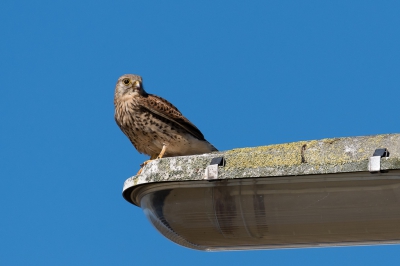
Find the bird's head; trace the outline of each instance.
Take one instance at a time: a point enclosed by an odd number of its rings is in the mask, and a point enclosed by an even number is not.
[[[129,96],[131,97],[144,96],[147,94],[144,90],[142,83],[142,79],[141,76],[130,74],[125,74],[118,79],[115,90],[115,95],[116,99],[118,97]]]

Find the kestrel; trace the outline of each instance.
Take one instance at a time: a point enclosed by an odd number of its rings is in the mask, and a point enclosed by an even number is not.
[[[158,96],[152,94],[148,94],[144,89],[141,77],[137,75],[127,74],[119,78],[116,85],[114,101],[115,109],[115,119],[122,132],[127,136],[138,152],[150,155],[150,160],[158,159],[164,157],[168,157],[190,155],[208,153],[218,150],[206,140],[200,130],[185,117],[181,113],[176,107],[166,100]]]

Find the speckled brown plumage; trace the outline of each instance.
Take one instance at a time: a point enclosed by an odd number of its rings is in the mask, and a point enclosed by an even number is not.
[[[128,74],[120,77],[116,85],[114,102],[115,108],[115,119],[119,127],[132,143],[139,152],[150,155],[151,159],[164,156],[165,157],[190,155],[207,153],[218,150],[206,140],[200,130],[181,114],[177,108],[166,100],[156,95],[149,94],[144,90],[141,77],[137,75]],[[160,154],[164,146],[165,154]]]

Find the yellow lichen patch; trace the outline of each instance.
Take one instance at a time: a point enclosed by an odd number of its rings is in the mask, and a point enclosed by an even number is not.
[[[352,138],[335,138],[323,139],[319,141],[315,140],[309,141],[303,141],[284,144],[280,144],[250,148],[244,148],[231,150],[226,152],[227,163],[226,168],[250,168],[267,167],[294,166],[302,164],[339,166],[354,162],[359,162],[367,159],[370,155],[371,151],[366,151],[360,147],[370,146],[379,147],[383,145],[382,141],[387,139],[387,136],[380,135],[375,137],[358,137],[356,141]]]
[[[332,144],[336,142],[341,140],[341,138],[328,138],[326,139],[322,139],[321,142],[323,142],[325,144]]]
[[[302,153],[301,153],[303,145],[309,143],[304,141],[291,143],[266,146],[262,146],[254,148],[245,148],[237,149],[226,152],[227,163],[226,167],[229,168],[231,167],[236,168],[253,168],[264,167],[287,166],[298,165],[302,163]]]

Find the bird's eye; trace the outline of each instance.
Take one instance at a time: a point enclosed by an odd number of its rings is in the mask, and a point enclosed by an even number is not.
[[[126,78],[121,81],[126,85],[129,85],[131,83],[130,79]]]

